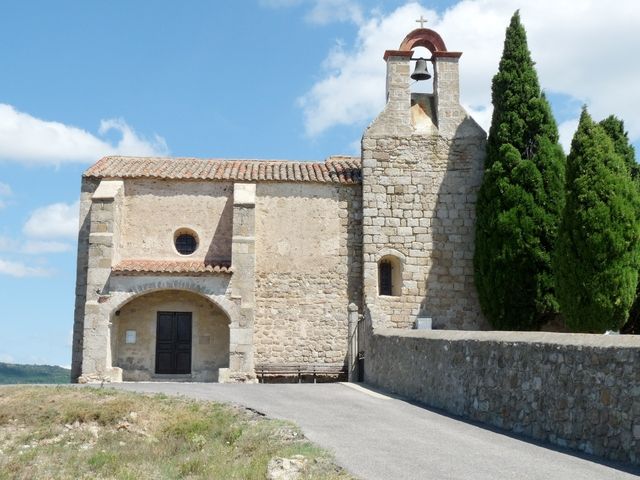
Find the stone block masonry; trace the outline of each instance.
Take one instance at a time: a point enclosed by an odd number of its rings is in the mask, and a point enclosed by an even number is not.
[[[364,286],[369,306],[383,327],[410,328],[417,316],[432,317],[436,328],[474,329],[484,327],[475,289],[473,273],[473,260],[476,197],[482,176],[482,153],[484,149],[484,135],[478,135],[451,140],[436,136],[416,136],[409,138],[366,138],[363,142],[363,247],[365,271]],[[403,258],[402,291],[400,296],[378,296],[377,264],[383,254],[389,252]]]
[[[290,172],[294,180],[302,167],[279,161],[279,171],[286,181],[252,183],[211,179],[150,178],[100,179],[83,178],[79,243],[78,282],[74,336],[73,380],[85,382],[153,379],[158,375],[156,357],[158,311],[192,313],[191,381],[254,381],[254,362],[340,363],[347,360],[348,304],[361,304],[362,255],[361,212],[361,186],[359,182],[359,162],[334,160],[309,169],[317,174],[314,181],[289,181],[284,172]],[[184,230],[194,232],[198,244],[193,254],[181,255],[175,247],[175,233]],[[161,159],[144,163],[160,163],[162,173],[172,165]],[[134,159],[112,160],[134,167],[140,162]],[[354,168],[347,183],[347,168]],[[246,169],[235,175],[246,178]],[[272,164],[255,163],[263,169]],[[202,161],[209,168],[212,162]]]
[[[260,184],[257,189],[256,212],[256,316],[254,342],[256,363],[340,363],[346,360],[348,331],[347,324],[348,304],[361,302],[361,196],[359,187],[337,187],[333,185],[300,185]]]
[[[419,317],[431,318],[435,328],[462,329],[484,329],[487,325],[481,313],[474,282],[473,265],[476,197],[482,180],[486,134],[459,104],[458,61],[460,54],[448,52],[434,53],[434,94],[412,94],[410,90],[410,65],[411,51],[387,51],[387,103],[384,109],[364,133],[362,143],[362,187],[363,285],[364,301],[378,327],[409,329]],[[380,292],[379,263],[386,257],[395,257],[397,270],[402,270],[392,296]],[[412,112],[421,114],[427,120],[416,123]],[[420,105],[434,105],[424,111]]]
[[[365,365],[365,382],[447,412],[536,439],[614,460],[640,464],[640,338],[629,336],[611,336],[524,332],[407,331],[377,329],[370,337]]]

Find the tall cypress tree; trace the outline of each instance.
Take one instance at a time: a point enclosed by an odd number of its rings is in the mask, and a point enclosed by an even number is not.
[[[635,149],[629,140],[628,134],[625,130],[623,121],[612,115],[599,122],[613,142],[615,152],[621,155],[626,164],[632,179],[639,190],[640,188],[640,166],[636,161]],[[636,288],[635,298],[630,311],[627,322],[621,329],[621,333],[640,334],[640,281]]]
[[[559,144],[558,130],[548,102],[541,90],[527,43],[526,32],[516,11],[507,29],[502,57],[492,84],[493,117],[488,139],[484,178],[479,193],[477,205],[476,246],[474,261],[476,283],[483,312],[494,328],[524,330],[537,329],[558,312],[558,305],[554,292],[555,287],[551,259],[564,200],[564,180],[565,156]]]
[[[615,152],[622,157],[626,165],[633,180],[640,183],[640,166],[636,161],[635,150],[629,139],[628,134],[625,130],[623,121],[612,115],[599,122],[600,125],[611,139],[613,143]]]
[[[616,152],[615,144],[602,126],[594,123],[585,108],[582,113],[567,162],[566,191],[566,207],[563,214],[554,262],[556,268],[557,294],[566,323],[573,331],[590,332],[602,332],[609,329],[617,330],[625,323],[635,295],[640,265],[640,226],[638,215],[640,204],[638,190],[631,178],[624,158]]]

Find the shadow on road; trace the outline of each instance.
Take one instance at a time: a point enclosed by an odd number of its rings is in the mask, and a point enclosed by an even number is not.
[[[365,383],[358,383],[357,385],[361,388],[377,395],[386,396],[433,413],[488,431],[509,437],[515,440],[560,453],[615,469],[624,472],[640,476],[640,466],[635,466],[631,464],[610,460],[583,452],[560,446],[540,440],[530,438],[520,434],[472,420],[461,416],[454,415],[441,409],[432,407],[396,394],[392,392],[388,392]]]

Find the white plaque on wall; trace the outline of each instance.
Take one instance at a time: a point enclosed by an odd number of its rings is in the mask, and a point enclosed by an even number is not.
[[[428,317],[418,317],[415,321],[414,329],[423,330],[431,330],[432,328],[432,318]]]
[[[135,344],[136,342],[136,331],[134,330],[127,330],[126,332],[125,339],[125,343],[128,344]]]

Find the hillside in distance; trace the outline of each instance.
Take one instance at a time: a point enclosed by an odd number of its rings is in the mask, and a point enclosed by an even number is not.
[[[59,366],[43,365],[27,365],[4,363],[0,363],[0,384],[68,384],[70,381],[70,370]]]

